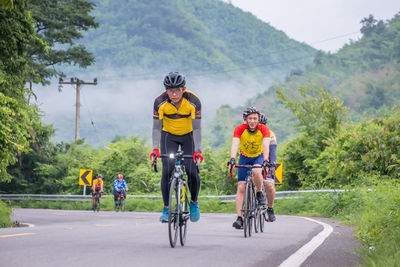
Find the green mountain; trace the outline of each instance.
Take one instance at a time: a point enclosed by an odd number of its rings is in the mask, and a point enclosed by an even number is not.
[[[113,68],[129,71],[128,77],[139,78],[151,77],[154,71],[164,73],[174,69],[180,70],[188,75],[207,75],[223,74],[223,76],[237,77],[239,81],[238,73],[244,73],[244,79],[248,76],[257,75],[265,80],[273,80],[274,75],[280,77],[287,74],[289,70],[303,67],[311,61],[316,51],[307,45],[288,38],[286,34],[261,21],[254,16],[224,2],[216,0],[204,0],[200,1],[180,0],[165,1],[161,0],[144,1],[140,0],[111,1],[106,0],[93,0],[97,7],[93,15],[100,24],[99,28],[89,33],[83,42],[96,57],[96,69],[101,70]]]
[[[279,103],[275,90],[279,89],[290,98],[296,98],[299,87],[307,86],[311,83],[326,87],[333,96],[341,98],[349,109],[349,119],[355,121],[378,116],[400,107],[400,12],[395,17],[386,22],[376,20],[371,15],[362,21],[361,31],[363,35],[361,39],[346,45],[335,54],[324,53],[319,51],[312,63],[306,67],[304,71],[293,71],[286,77],[285,82],[275,84],[269,89],[248,100],[246,105],[255,105],[267,114],[271,127],[281,141],[286,140],[297,131],[292,127],[296,122],[290,111]],[[232,124],[241,120],[240,116],[244,106],[236,107],[224,106],[217,113],[226,117],[233,116]],[[224,130],[217,133],[216,145],[220,144],[227,138],[226,129],[232,129],[233,125],[226,123]],[[215,133],[216,129],[220,128],[217,117],[210,128]]]
[[[101,0],[92,0],[97,5],[93,14],[100,26],[94,30],[87,32],[81,42],[96,57],[96,64],[84,70],[63,66],[68,76],[89,80],[98,77],[98,86],[85,89],[87,102],[82,109],[81,135],[90,143],[97,145],[103,145],[118,135],[127,135],[151,133],[151,108],[155,97],[162,92],[162,78],[170,71],[179,71],[186,75],[188,88],[198,94],[202,101],[205,121],[213,117],[217,108],[224,104],[238,105],[246,99],[266,90],[272,84],[280,81],[292,70],[301,70],[314,59],[316,50],[309,46],[289,38],[281,31],[230,4],[217,0],[204,0],[200,1],[178,0],[165,1],[159,0],[123,0],[119,1]],[[74,110],[65,111],[74,104],[68,102],[69,106],[62,110],[47,109],[45,104],[41,107],[47,115],[44,119],[46,123],[54,123],[56,130],[56,140],[73,140],[71,130],[74,126]],[[50,94],[42,93],[39,98],[43,101],[61,102],[45,98]],[[90,109],[90,114],[85,113],[85,107]],[[92,120],[98,129],[93,129]],[[61,94],[68,94],[67,89]]]

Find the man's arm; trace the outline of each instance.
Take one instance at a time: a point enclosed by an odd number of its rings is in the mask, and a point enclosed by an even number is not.
[[[236,156],[239,146],[240,142],[240,138],[234,137],[232,139],[231,151],[230,156],[231,154],[231,158],[236,158]]]
[[[163,121],[158,119],[153,119],[153,123],[152,136],[153,149],[158,149],[160,143],[161,135],[161,131],[163,123]]]
[[[200,151],[201,153],[201,138],[202,140],[201,131],[201,119],[194,119],[192,120],[193,130],[193,135],[194,145],[195,151]],[[154,149],[154,146],[153,147]]]
[[[269,152],[270,138],[263,138],[263,144],[262,142],[263,150],[264,161],[269,160]]]

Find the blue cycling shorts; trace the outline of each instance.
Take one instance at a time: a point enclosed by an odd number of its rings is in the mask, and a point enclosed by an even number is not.
[[[264,160],[263,154],[258,155],[260,156],[254,157],[247,157],[241,154],[240,153],[239,161],[238,165],[256,165],[254,164],[262,165],[263,163],[263,158]],[[247,175],[247,169],[245,168],[238,168],[238,182],[243,181],[245,181],[245,179]]]

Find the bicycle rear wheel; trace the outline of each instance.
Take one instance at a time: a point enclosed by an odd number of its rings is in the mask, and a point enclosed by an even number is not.
[[[258,233],[260,229],[260,221],[261,211],[258,205],[257,205],[254,211],[254,227],[255,233]]]
[[[259,223],[260,209],[259,205],[257,201],[256,194],[256,189],[253,183],[252,188],[252,210],[254,226],[255,233],[258,233],[259,229]]]
[[[181,190],[180,189],[181,193],[180,201],[181,209],[181,215],[179,227],[180,236],[180,240],[181,246],[185,246],[184,245],[186,241],[187,229],[187,222],[189,217],[188,202],[187,194],[185,185],[184,184]]]
[[[168,219],[169,239],[171,247],[173,248],[175,247],[178,235],[179,219],[179,196],[177,179],[173,178],[171,182],[169,193]]]

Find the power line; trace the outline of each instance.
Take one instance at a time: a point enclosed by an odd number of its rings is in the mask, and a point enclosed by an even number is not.
[[[201,76],[213,75],[238,71],[244,70],[248,70],[262,67],[266,67],[270,66],[290,63],[314,57],[314,54],[310,54],[309,56],[288,60],[277,62],[272,62],[254,65],[250,67],[240,67],[232,69],[227,70],[223,70],[217,71],[207,70],[197,73],[190,74],[192,77]],[[151,80],[164,75],[162,74],[156,74],[153,72],[145,72],[143,73],[139,73],[128,75],[122,75],[122,77],[131,78],[137,78],[141,80]],[[296,49],[305,44],[299,42],[298,44],[287,47],[283,49],[271,51],[261,55],[255,56],[255,58],[264,57],[279,53]],[[352,32],[313,42],[308,45],[311,45],[321,43],[353,35],[359,33],[359,31],[355,32]],[[103,76],[103,79],[112,80],[120,80],[121,76],[114,75],[112,76]],[[190,73],[190,70],[182,70],[184,74]],[[254,60],[253,58],[249,60]]]

